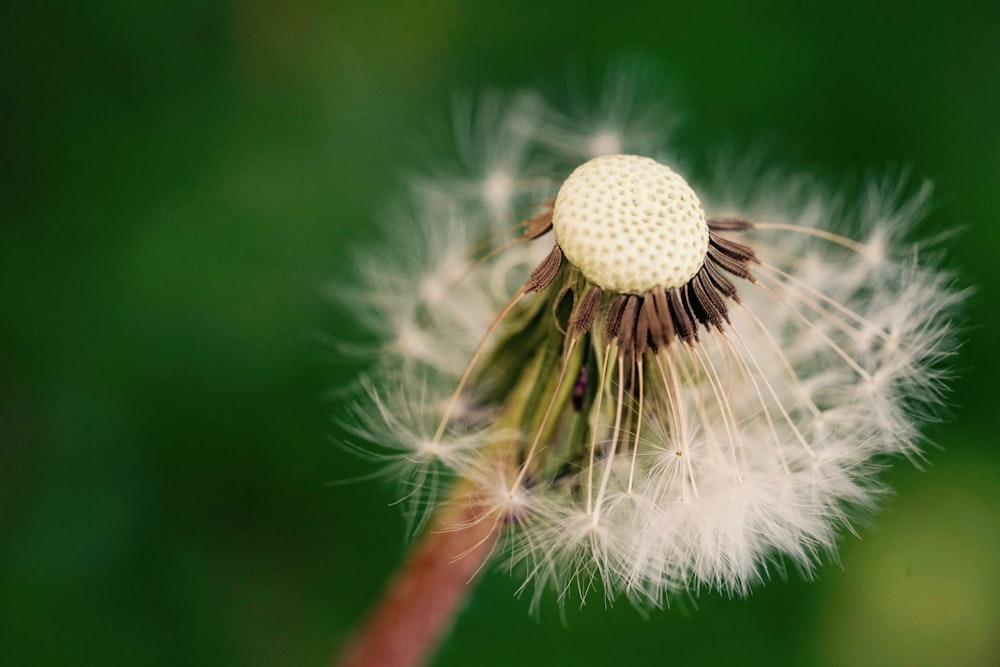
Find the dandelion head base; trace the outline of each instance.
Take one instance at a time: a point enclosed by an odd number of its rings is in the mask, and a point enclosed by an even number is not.
[[[608,155],[591,159],[572,172],[562,185],[556,198],[552,215],[553,231],[566,257],[589,280],[604,289],[622,293],[643,294],[657,288],[668,289],[685,285],[701,268],[709,248],[709,230],[704,210],[697,196],[684,179],[668,167],[646,157],[631,155]]]

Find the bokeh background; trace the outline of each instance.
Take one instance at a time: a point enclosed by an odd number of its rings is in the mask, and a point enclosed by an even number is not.
[[[626,603],[560,611],[550,603],[536,620],[506,574],[493,572],[482,582],[435,665],[769,664],[850,665],[1000,665],[1000,449],[995,435],[998,357],[997,249],[1000,245],[1000,4],[990,0],[835,2],[464,2],[457,0],[168,2],[5,2],[0,16],[0,665],[324,665],[366,609],[406,547],[392,486],[378,481],[331,487],[327,482],[365,475],[372,468],[339,449],[329,390],[347,382],[363,364],[338,356],[329,339],[362,336],[323,297],[329,282],[351,280],[344,263],[352,248],[374,241],[373,214],[398,185],[402,168],[421,163],[429,129],[443,126],[456,92],[563,85],[568,72],[593,83],[623,54],[637,56],[661,71],[686,117],[678,142],[693,154],[766,141],[780,164],[821,174],[833,184],[901,163],[938,184],[938,197],[923,232],[960,231],[948,240],[949,262],[977,292],[969,301],[951,420],[929,430],[936,443],[922,472],[904,463],[888,473],[898,493],[812,582],[777,579],[744,601],[707,594],[644,617]]]

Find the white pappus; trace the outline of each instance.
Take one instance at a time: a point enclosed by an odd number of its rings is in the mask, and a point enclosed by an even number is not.
[[[905,238],[926,209],[929,186],[905,198],[898,182],[870,183],[857,205],[848,205],[809,179],[761,173],[688,183],[648,111],[630,100],[628,86],[614,82],[600,114],[576,118],[553,111],[537,94],[487,95],[457,121],[458,168],[414,178],[400,206],[388,219],[388,243],[380,251],[362,250],[354,277],[337,295],[381,341],[346,426],[390,464],[417,527],[447,497],[451,484],[473,489],[477,521],[490,522],[501,534],[495,550],[539,592],[551,586],[561,600],[593,591],[659,606],[677,592],[708,588],[741,595],[772,569],[790,564],[809,573],[860,510],[869,510],[885,490],[878,473],[892,456],[920,457],[920,425],[939,409],[955,344],[952,316],[963,295],[932,254]]]

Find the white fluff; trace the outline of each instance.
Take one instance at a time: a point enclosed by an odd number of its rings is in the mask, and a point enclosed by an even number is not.
[[[754,583],[789,565],[810,573],[859,510],[869,510],[885,489],[878,476],[889,455],[920,456],[920,421],[933,417],[941,402],[954,342],[950,315],[964,296],[919,248],[902,239],[923,212],[929,189],[901,200],[898,184],[870,186],[859,206],[851,207],[803,180],[757,173],[742,182],[693,183],[710,218],[736,213],[760,225],[738,238],[756,251],[755,283],[736,279],[741,304],[729,303],[731,323],[719,331],[702,328],[697,344],[676,343],[660,353],[663,380],[649,364],[641,433],[614,429],[617,384],[613,362],[601,391],[605,407],[597,412],[600,434],[590,460],[564,462],[569,471],[541,479],[497,462],[498,443],[526,452],[537,434],[491,428],[506,404],[485,402],[471,389],[448,398],[496,314],[552,246],[549,240],[515,243],[492,255],[483,250],[513,236],[513,227],[556,191],[570,169],[592,154],[630,150],[660,157],[663,143],[644,151],[630,135],[623,110],[648,120],[623,93],[629,86],[608,85],[616,97],[603,104],[620,123],[584,121],[576,135],[569,115],[548,110],[534,94],[490,98],[456,129],[464,172],[415,178],[401,209],[389,218],[387,249],[361,252],[356,277],[339,295],[382,342],[371,380],[367,381],[350,429],[401,462],[392,467],[420,516],[440,499],[449,480],[459,475],[478,481],[488,520],[510,524],[503,543],[514,569],[541,591],[551,587],[561,599],[586,597],[594,589],[658,606],[680,591],[708,588],[744,595]],[[480,360],[481,391],[511,369],[489,367],[492,338]],[[553,317],[539,317],[540,326],[557,326]],[[539,443],[537,456],[558,456]],[[494,339],[517,327],[503,323]],[[434,435],[443,412],[447,428]]]

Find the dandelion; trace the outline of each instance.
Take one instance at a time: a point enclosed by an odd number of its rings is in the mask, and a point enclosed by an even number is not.
[[[468,172],[416,179],[392,228],[393,254],[361,256],[358,285],[344,299],[382,339],[348,428],[389,461],[414,529],[424,536],[343,664],[418,664],[437,638],[468,583],[490,559],[505,564],[536,603],[547,589],[561,602],[597,595],[659,607],[681,592],[709,589],[740,596],[773,571],[792,567],[809,574],[858,512],[871,508],[885,489],[877,474],[891,456],[920,457],[919,423],[935,416],[947,378],[944,363],[954,349],[949,315],[962,297],[922,246],[905,243],[904,236],[925,210],[929,187],[905,199],[897,183],[870,183],[860,206],[845,206],[808,180],[757,173],[742,194],[734,177],[691,186],[640,109],[633,124],[623,86],[615,85],[612,116],[572,120],[549,110],[533,95],[489,99],[459,134]]]

